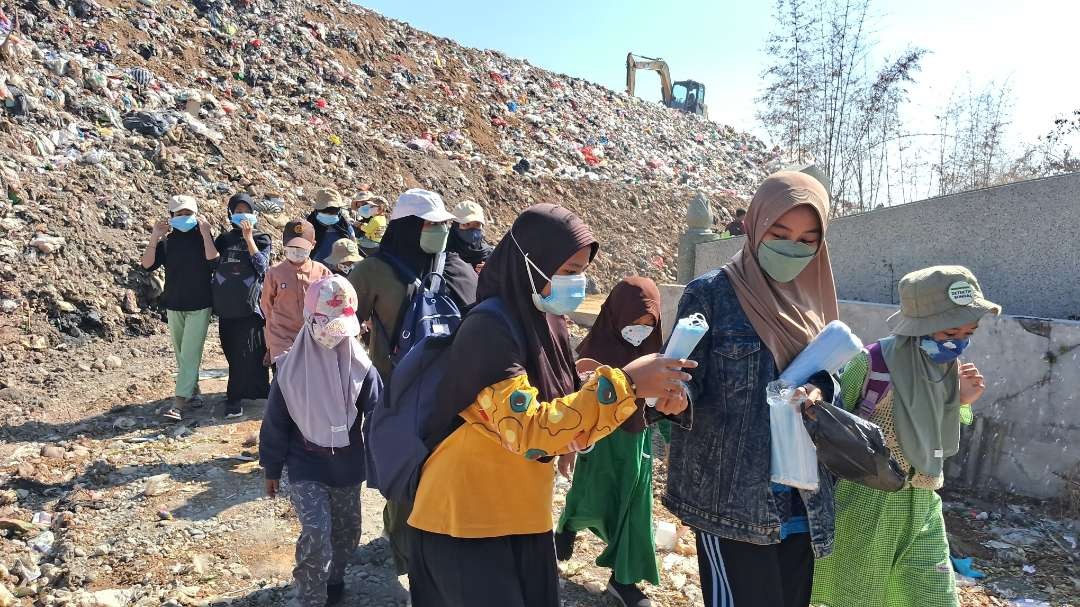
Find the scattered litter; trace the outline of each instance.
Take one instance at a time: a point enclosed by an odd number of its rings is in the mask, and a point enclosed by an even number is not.
[[[677,539],[677,528],[675,524],[667,521],[658,521],[656,524],[655,537],[656,549],[670,552],[675,550]]]
[[[55,539],[55,536],[52,531],[46,530],[26,544],[33,550],[41,554],[48,554],[52,550]]]
[[[973,558],[969,557],[965,558],[950,557],[953,567],[957,573],[966,577],[974,579],[980,579],[985,577],[985,573],[974,568]]]

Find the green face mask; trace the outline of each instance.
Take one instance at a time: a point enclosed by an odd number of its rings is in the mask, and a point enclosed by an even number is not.
[[[429,254],[437,254],[444,251],[447,243],[449,232],[449,225],[446,223],[423,228],[421,232],[419,243],[421,250]]]
[[[760,242],[758,250],[758,263],[767,275],[777,282],[786,283],[795,279],[813,259],[816,253],[816,249],[806,244],[788,240],[769,240]]]

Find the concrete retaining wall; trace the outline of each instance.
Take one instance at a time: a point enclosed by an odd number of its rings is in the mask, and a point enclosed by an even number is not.
[[[830,227],[828,238],[839,297],[843,299],[891,304],[897,303],[895,284],[905,273],[927,266],[942,264],[962,264],[973,270],[988,297],[1004,306],[1006,313],[1054,318],[1080,318],[1080,282],[1076,278],[1080,260],[1080,239],[1075,235],[1080,222],[1080,173],[1018,183],[931,199],[835,220]],[[743,246],[743,237],[697,245],[695,277],[721,265]]]
[[[950,483],[983,488],[998,488],[1036,497],[1053,497],[1065,494],[1065,484],[1060,475],[1067,475],[1080,465],[1080,332],[1080,323],[1009,316],[985,319],[965,358],[977,364],[987,378],[987,393],[976,405],[976,424],[962,430],[961,452],[949,461],[946,470]],[[841,316],[866,343],[888,335],[885,319],[894,310],[894,306],[842,301]],[[667,319],[674,319],[682,287],[677,285],[662,285],[663,311]]]

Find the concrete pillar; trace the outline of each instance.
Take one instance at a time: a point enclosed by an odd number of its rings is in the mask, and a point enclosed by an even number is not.
[[[679,283],[684,285],[695,278],[696,246],[700,244],[717,240],[722,237],[713,230],[713,216],[710,204],[705,196],[701,193],[697,193],[689,203],[686,216],[688,227],[685,233],[680,237],[678,249],[678,268],[677,279]]]

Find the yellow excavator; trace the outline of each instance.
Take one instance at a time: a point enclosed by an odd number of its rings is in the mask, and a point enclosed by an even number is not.
[[[626,63],[626,72],[627,94],[633,96],[635,91],[636,70],[653,70],[659,74],[661,81],[662,104],[667,107],[690,113],[698,114],[707,117],[707,107],[705,103],[705,88],[703,84],[692,80],[686,80],[672,83],[668,64],[661,58],[652,58],[636,55],[631,52],[627,54]]]

